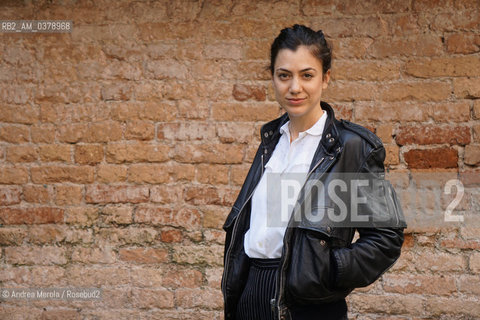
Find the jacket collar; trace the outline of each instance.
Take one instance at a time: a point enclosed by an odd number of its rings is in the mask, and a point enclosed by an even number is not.
[[[324,128],[321,140],[321,144],[324,150],[328,154],[334,153],[339,141],[339,135],[338,130],[335,124],[335,117],[334,112],[331,106],[327,103],[322,101],[321,104],[322,109],[327,112],[327,117]],[[262,126],[261,130],[261,134],[262,144],[266,147],[272,144],[276,145],[280,136],[280,129],[289,119],[288,114],[284,113],[281,117],[269,122]]]

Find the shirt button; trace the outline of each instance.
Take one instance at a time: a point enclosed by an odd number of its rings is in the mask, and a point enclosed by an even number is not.
[[[331,227],[327,227],[327,232],[331,233],[329,232],[331,232]]]
[[[331,136],[331,134],[329,133],[328,134],[327,132],[326,137],[328,140]]]
[[[334,142],[334,138],[330,138],[328,141],[329,143],[333,143]]]
[[[273,131],[269,131],[269,135],[273,135]]]
[[[320,244],[321,246],[325,246],[326,242],[326,241],[322,239],[321,241],[320,239]]]
[[[265,137],[268,137],[269,134],[266,132],[264,134]]]

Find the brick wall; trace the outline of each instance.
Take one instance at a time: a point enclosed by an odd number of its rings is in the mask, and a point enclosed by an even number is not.
[[[0,1],[0,19],[66,19],[74,21],[73,34],[0,34],[0,287],[102,287],[104,297],[99,301],[0,300],[0,319],[222,319],[221,277],[224,233],[220,229],[247,171],[259,140],[259,126],[280,114],[266,69],[269,45],[280,29],[298,22],[323,29],[334,46],[333,80],[324,97],[341,117],[363,124],[378,134],[386,145],[389,175],[397,189],[409,222],[402,259],[373,285],[356,291],[349,297],[351,319],[480,319],[480,241],[478,169],[480,162],[480,24],[478,0],[311,1],[157,1]],[[437,223],[457,192],[448,195],[443,189],[448,178],[460,175],[466,191],[455,211],[469,217],[468,223]],[[438,219],[427,220],[429,213]]]

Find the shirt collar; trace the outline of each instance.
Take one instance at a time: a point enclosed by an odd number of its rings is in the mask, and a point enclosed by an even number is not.
[[[326,121],[327,117],[327,112],[324,110],[323,114],[315,124],[304,132],[307,134],[317,136],[322,135]],[[286,133],[290,137],[290,133],[288,128],[290,120],[285,123],[285,124],[281,126],[280,131],[281,134]],[[302,132],[298,133],[301,134]]]

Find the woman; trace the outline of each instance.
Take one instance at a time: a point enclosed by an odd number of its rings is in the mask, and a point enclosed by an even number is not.
[[[332,108],[321,100],[323,90],[327,88],[330,79],[331,51],[321,30],[316,32],[305,26],[297,25],[282,30],[272,44],[270,69],[277,101],[286,112],[279,118],[264,125],[261,130],[261,143],[239,195],[224,225],[226,236],[222,290],[225,298],[225,320],[312,319],[348,319],[345,298],[354,288],[369,285],[391,266],[399,256],[403,240],[404,219],[390,184],[383,180],[385,151],[381,142],[374,134],[362,127],[349,122],[336,120]],[[343,173],[367,174],[380,181],[378,190],[383,190],[380,196],[375,196],[377,190],[363,195],[369,201],[361,201],[361,211],[377,214],[384,218],[380,224],[371,220],[363,225],[352,223],[353,209],[346,211],[341,223],[326,214],[329,209],[349,208],[353,206],[335,206],[340,202],[324,189],[312,188],[336,180]],[[280,187],[287,180],[288,174],[294,174],[302,189],[296,188],[293,197],[298,200],[293,208],[288,207]],[[360,236],[356,243],[351,243],[356,229]],[[347,186],[343,179],[338,185]],[[319,216],[323,219],[308,219]]]

